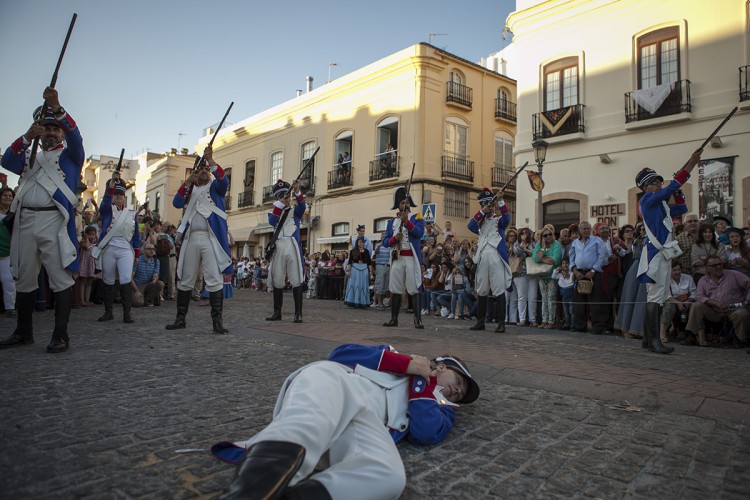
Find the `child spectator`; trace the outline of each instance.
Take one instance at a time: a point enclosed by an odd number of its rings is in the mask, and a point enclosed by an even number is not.
[[[564,326],[560,329],[569,330],[574,326],[573,305],[573,295],[574,277],[569,269],[569,258],[566,256],[562,258],[560,267],[555,270],[552,275],[552,279],[556,279],[560,290],[564,319]]]

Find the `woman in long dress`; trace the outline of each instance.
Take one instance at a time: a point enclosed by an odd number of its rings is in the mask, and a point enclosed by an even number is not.
[[[355,247],[351,251],[346,269],[346,274],[348,278],[346,292],[344,302],[348,307],[363,308],[369,308],[370,304],[370,294],[369,287],[370,281],[372,260],[369,251],[364,248],[364,238],[357,238]]]
[[[620,303],[614,325],[615,330],[620,330],[625,338],[639,338],[643,337],[644,327],[646,292],[646,284],[638,282],[637,273],[644,243],[645,230],[642,223],[638,223],[635,228],[634,237],[632,244],[632,262],[623,281]]]

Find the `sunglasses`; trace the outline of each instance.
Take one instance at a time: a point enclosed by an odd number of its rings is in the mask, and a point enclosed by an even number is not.
[[[547,233],[542,235],[544,237],[550,237],[553,235],[548,233]]]

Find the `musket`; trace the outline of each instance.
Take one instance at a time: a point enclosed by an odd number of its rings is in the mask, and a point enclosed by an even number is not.
[[[491,205],[495,200],[499,194],[505,191],[506,189],[520,174],[529,164],[528,160],[521,168],[517,170],[511,178],[501,187],[487,203]]]
[[[121,170],[123,159],[125,150],[126,149],[122,148],[116,168],[116,172],[120,172]]]
[[[280,217],[271,239],[264,249],[264,257],[269,260],[274,254],[279,234],[282,228],[281,219]],[[319,145],[312,155],[305,162],[300,172],[291,185],[298,182],[314,159],[320,149]],[[291,197],[292,191],[291,186],[285,197],[286,198]],[[287,213],[291,208],[291,204],[289,207],[286,207],[283,213]],[[282,215],[283,219],[287,218]]]
[[[219,124],[207,146],[208,147],[212,147],[212,145],[223,125],[234,103],[232,101],[229,106]],[[197,158],[194,164],[193,171],[194,173],[204,161],[204,156],[202,153],[199,158]],[[188,200],[192,192],[193,188],[192,182],[188,188],[187,195]]]
[[[409,210],[411,205],[410,200],[410,190],[412,183],[416,163],[414,161],[412,168],[410,176],[405,187],[405,197],[407,210]],[[400,241],[396,247],[393,254],[393,259],[398,259],[400,256]],[[403,225],[400,227],[403,228]]]
[[[63,46],[61,51],[49,86],[53,89],[55,87],[62,61],[77,18],[77,14],[74,13],[71,20]],[[33,167],[39,144],[39,137],[36,137],[33,141],[30,154],[29,163],[29,168]],[[40,116],[40,119],[43,120],[47,106],[46,99],[42,105]]]

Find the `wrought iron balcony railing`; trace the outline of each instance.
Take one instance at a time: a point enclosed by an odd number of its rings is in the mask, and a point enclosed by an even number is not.
[[[399,177],[399,157],[396,150],[375,155],[375,160],[369,162],[369,180],[372,181],[389,178]]]
[[[444,155],[442,158],[442,169],[441,174],[443,178],[451,178],[466,181],[473,182],[474,176],[474,162],[463,157],[452,155]]]
[[[750,100],[750,66],[744,66],[739,68],[739,91],[740,101]]]
[[[691,111],[690,85],[690,80],[680,80],[675,83],[670,93],[663,102],[653,114],[648,111],[639,105],[636,100],[636,91],[625,93],[625,115],[626,123],[682,113]]]
[[[242,208],[248,207],[253,205],[253,191],[246,191],[238,194],[237,207]]]
[[[514,122],[517,122],[517,117],[516,110],[517,104],[506,100],[497,98],[496,100],[495,113],[495,118],[499,118]]]
[[[495,167],[492,168],[492,187],[502,187],[513,177],[514,173],[511,165],[502,165],[495,163]],[[505,188],[509,191],[515,191],[516,189],[517,179],[515,179]]]
[[[582,133],[585,131],[584,118],[584,112],[585,106],[580,104],[557,109],[546,111],[534,114],[532,118],[533,126],[533,139],[555,137],[577,133]]]
[[[447,84],[447,93],[446,102],[454,102],[471,108],[473,99],[473,90],[469,87],[456,82],[449,81]]]
[[[275,197],[274,198],[273,191],[274,185],[269,185],[271,186],[267,186],[263,187],[262,194],[262,203],[268,203],[274,201]]]
[[[333,170],[328,172],[328,190],[352,186],[353,172],[353,167],[351,167],[351,162],[346,164],[338,164],[334,165]]]

